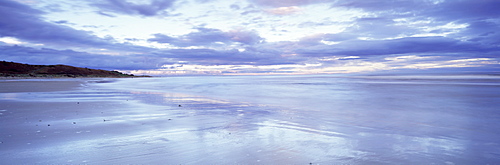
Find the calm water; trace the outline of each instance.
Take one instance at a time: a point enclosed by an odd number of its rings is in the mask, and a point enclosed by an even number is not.
[[[80,126],[75,135],[68,134],[67,138],[60,138],[49,147],[33,149],[42,156],[32,159],[44,163],[61,163],[120,164],[124,163],[145,164],[335,164],[500,164],[500,77],[490,76],[199,76],[195,77],[169,77],[157,78],[89,80],[84,88],[74,91],[18,95],[27,100],[70,102],[72,107],[77,100],[79,106],[90,106],[80,111],[96,111],[82,118],[83,112],[72,120],[82,123],[87,122],[92,124]],[[100,100],[112,101],[113,106],[97,106]],[[74,110],[59,121],[69,121]],[[74,127],[60,128],[59,132],[75,129]],[[62,148],[66,152],[62,155],[57,154]]]
[[[121,79],[117,82],[103,85],[117,90],[135,92],[137,99],[153,104],[176,106],[180,104],[182,108],[194,111],[199,115],[206,116],[206,120],[213,120],[220,123],[214,125],[214,129],[224,129],[238,136],[226,146],[215,140],[225,140],[214,138],[215,147],[220,147],[213,154],[224,155],[226,159],[245,162],[258,160],[264,162],[309,163],[387,164],[491,164],[500,163],[500,77],[486,76],[354,76],[350,77],[322,76],[216,76],[214,77],[177,77],[142,79]]]

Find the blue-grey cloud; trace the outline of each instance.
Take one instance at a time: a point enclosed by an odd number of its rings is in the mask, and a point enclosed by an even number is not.
[[[500,29],[500,23],[496,22],[482,21],[476,21],[474,22],[470,22],[469,25],[466,30],[462,32],[455,35],[453,36],[456,37],[467,36],[469,37],[468,41],[473,42],[475,42],[487,45],[494,46],[498,46],[500,43],[500,32],[497,30]]]
[[[109,45],[108,41],[104,40],[93,35],[87,31],[76,30],[66,26],[45,22],[39,15],[44,13],[42,11],[36,10],[24,5],[11,1],[2,1],[0,4],[0,22],[0,37],[13,37],[37,43],[62,45],[71,46],[105,45]]]
[[[481,0],[477,1],[471,0],[462,0],[458,1],[445,1],[436,5],[432,8],[427,9],[425,13],[421,13],[424,15],[429,16],[445,21],[454,20],[466,22],[489,19],[494,18],[498,19],[500,15],[500,11],[498,10],[498,6],[500,6],[500,1],[494,0]]]
[[[365,0],[361,1],[357,0],[338,0],[340,1],[335,1],[332,3],[332,7],[339,7],[358,8],[365,9],[363,10],[374,12],[405,12],[418,10],[422,8],[426,8],[433,4],[432,1],[421,0],[407,1],[391,1],[369,0]]]
[[[297,62],[292,60],[283,59],[279,54],[272,50],[254,49],[249,48],[247,51],[241,52],[235,49],[225,50],[203,49],[172,49],[159,51],[155,53],[155,56],[162,57],[166,57],[174,59],[180,61],[186,61],[190,64],[207,65],[266,65],[285,64],[289,64]]]
[[[252,2],[258,5],[274,7],[283,7],[296,6],[312,4],[325,2],[329,2],[332,0],[249,0]]]
[[[167,35],[161,34],[155,34],[153,38],[152,38],[147,41],[153,42],[164,43],[168,43],[172,45],[183,47],[192,46],[203,46],[216,45],[220,43],[231,44],[229,43],[236,42],[249,45],[260,43],[263,40],[255,31],[236,30],[225,32],[218,29],[204,28],[195,28],[199,31],[194,32],[184,35],[176,37],[172,37]]]
[[[256,66],[263,65],[297,64],[304,64],[308,59],[307,57],[299,56],[288,56],[287,52],[283,51],[283,48],[288,44],[264,43],[260,43],[262,44],[250,45],[245,46],[245,50],[241,51],[236,49],[220,50],[211,49],[207,48],[203,49],[166,49],[155,51],[153,55],[160,58],[169,58],[174,60],[172,61],[184,61],[189,64],[206,65],[252,65]]]
[[[126,0],[106,0],[102,3],[98,3],[92,4],[102,10],[98,13],[107,16],[113,16],[106,13],[104,12],[109,12],[121,14],[133,15],[150,16],[154,16],[160,14],[165,10],[171,7],[175,1],[176,0],[153,0],[148,4],[137,4],[130,2]]]
[[[95,12],[97,13],[97,14],[109,17],[117,17],[115,15],[109,14],[102,11]]]
[[[69,23],[66,21],[58,21],[55,23],[45,21],[42,16],[44,12],[29,7],[13,1],[2,1],[0,4],[0,24],[0,37],[12,37],[38,44],[38,43],[50,46],[68,47],[91,48],[103,48],[124,51],[138,51],[151,50],[148,48],[126,44],[117,43],[112,37],[102,38],[95,36],[89,31],[77,30],[63,24]]]
[[[419,31],[417,28],[402,24],[397,24],[393,19],[381,18],[361,18],[356,20],[356,26],[348,29],[343,33],[348,33],[357,35],[359,37],[366,37],[370,38],[381,39],[389,37],[397,37],[402,35],[409,36],[418,33]]]
[[[364,18],[358,19],[355,27],[360,27],[360,30],[347,30],[347,32],[368,37],[372,36],[379,37],[402,34],[409,35],[416,32],[415,29],[410,28],[400,24],[396,25],[392,20],[399,18],[414,22],[420,21],[427,22],[427,26],[436,26],[445,25],[449,23],[464,24],[469,24],[465,31],[448,37],[471,37],[473,40],[498,43],[496,32],[500,27],[499,19],[500,17],[500,10],[496,9],[500,5],[500,1],[494,0],[484,0],[476,1],[470,0],[448,1],[430,1],[426,0],[406,1],[384,1],[368,0],[364,1],[348,0],[340,0],[332,4],[332,7],[342,7],[362,9],[367,12],[375,13],[378,17],[368,19]],[[435,30],[434,33],[441,33],[445,31]]]
[[[465,30],[449,37],[462,38],[467,38],[471,42],[476,42],[492,46],[500,44],[500,34],[498,34],[498,29],[500,29],[500,10],[496,9],[500,6],[500,1],[494,0],[483,0],[479,1],[465,0],[460,1],[445,1],[428,10],[424,13],[423,11],[423,16],[432,18],[437,21],[446,22],[451,22],[464,23],[469,25]]]
[[[112,70],[119,69],[123,70],[146,69],[154,69],[162,65],[171,63],[169,58],[153,56],[144,54],[128,55],[121,56],[96,54],[84,52],[80,52],[68,49],[69,50],[60,50],[44,48],[35,48],[20,46],[0,46],[0,59],[8,61],[20,62],[24,63],[45,65],[46,64],[62,64],[80,67],[87,67],[91,68]]]
[[[267,65],[321,63],[334,65],[343,59],[321,61],[333,56],[338,57],[356,56],[356,59],[347,58],[343,61],[353,60],[384,61],[387,57],[410,56],[441,56],[447,58],[442,60],[464,59],[480,57],[497,58],[500,51],[500,11],[494,7],[500,6],[500,1],[492,0],[473,1],[469,0],[445,1],[417,0],[410,1],[346,0],[280,0],[276,1],[250,0],[251,4],[245,7],[238,4],[224,6],[244,15],[264,12],[263,8],[296,7],[320,3],[330,4],[332,8],[350,8],[366,12],[366,16],[360,16],[345,24],[351,24],[343,32],[328,34],[312,34],[295,41],[266,42],[255,29],[238,29],[227,31],[211,28],[193,27],[196,31],[182,35],[170,35],[166,33],[158,33],[146,41],[167,44],[177,47],[176,49],[165,49],[147,48],[126,43],[118,43],[113,37],[101,38],[88,31],[77,30],[68,26],[71,22],[63,20],[47,23],[43,17],[44,12],[13,1],[0,1],[0,37],[12,37],[32,43],[39,43],[58,49],[36,48],[0,44],[0,56],[2,60],[39,64],[50,64],[57,63],[103,69],[121,69],[125,70],[144,69],[156,69],[166,64],[183,63],[201,65]],[[98,14],[110,17],[116,17],[124,14],[147,17],[166,14],[173,6],[174,0],[152,0],[143,5],[125,0],[104,0],[90,4],[99,9]],[[105,55],[82,51],[86,48],[104,48],[110,50],[136,52],[126,55]],[[330,21],[320,22],[305,22],[297,24],[297,28],[311,28],[338,23]],[[265,24],[263,17],[273,17],[273,15],[260,14],[256,19],[261,22],[252,21],[246,22],[253,24]],[[438,28],[442,25],[464,25],[458,29]],[[144,41],[144,39],[126,38],[130,42]],[[261,72],[257,70],[239,70],[239,72]],[[426,58],[416,62],[424,62],[432,58]],[[292,34],[293,29],[283,29]],[[210,1],[196,1],[201,4]],[[193,45],[200,49],[191,49]],[[432,31],[425,30],[428,26]],[[241,49],[229,49],[236,47]]]
[[[240,10],[240,6],[237,4],[233,4],[229,6],[231,7],[229,8],[236,10]]]
[[[478,57],[485,52],[500,52],[500,50],[495,48],[473,43],[461,41],[444,37],[407,37],[409,38],[404,38],[388,40],[354,40],[346,41],[333,45],[318,44],[318,45],[305,48],[297,49],[297,52],[303,55],[316,57],[336,55],[355,56],[384,56],[398,54],[433,54],[440,55],[445,54],[468,53],[476,53]]]
[[[63,64],[81,67],[86,67],[98,69],[119,70],[142,70],[157,69],[164,65],[174,64],[184,60],[186,64],[207,65],[268,65],[291,64],[301,63],[305,60],[300,57],[296,58],[284,58],[280,56],[281,52],[279,50],[262,48],[263,47],[256,48],[248,47],[247,51],[241,52],[235,49],[225,50],[203,49],[171,49],[159,50],[152,52],[147,52],[139,54],[121,55],[107,55],[69,50],[60,50],[45,48],[36,48],[20,46],[0,45],[0,59],[10,61],[34,64]]]
[[[340,0],[332,3],[332,7],[341,7],[362,9],[366,12],[376,13],[372,16],[358,18],[351,27],[340,33],[332,34],[323,34],[305,37],[298,42],[301,48],[293,50],[301,55],[318,57],[335,55],[358,56],[386,56],[396,54],[422,54],[466,54],[474,56],[492,57],[492,55],[500,51],[500,35],[497,31],[500,27],[500,11],[493,6],[500,6],[500,1],[491,0],[473,1],[462,0],[458,1],[382,1],[368,0],[364,1],[346,0]],[[395,18],[410,22],[421,22],[424,26],[431,27],[443,26],[451,23],[466,24],[466,28],[454,29],[438,28],[432,31],[422,31],[424,27],[396,22]],[[424,33],[428,33],[437,35],[442,37],[408,37]],[[328,41],[337,42],[337,44],[329,45],[324,44],[319,41]],[[360,40],[365,37],[371,40]]]
[[[77,30],[71,28],[63,25],[59,25],[43,21],[39,15],[44,13],[13,1],[2,1],[0,4],[0,22],[0,36],[5,37],[14,37],[30,41],[47,44],[51,43],[64,45],[69,44],[76,44],[77,46],[86,45],[98,45],[107,44],[107,42],[91,34],[90,32]]]

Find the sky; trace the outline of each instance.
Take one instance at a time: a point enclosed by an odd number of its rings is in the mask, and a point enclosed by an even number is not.
[[[413,72],[500,72],[500,0],[272,0],[73,0],[0,0],[0,60],[32,64],[60,64],[99,69],[113,70],[142,75],[213,75],[319,74]]]

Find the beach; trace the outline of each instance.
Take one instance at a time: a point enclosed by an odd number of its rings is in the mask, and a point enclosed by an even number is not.
[[[496,77],[453,77],[448,79],[439,77],[346,77],[324,76],[186,76],[174,77],[119,79],[115,78],[81,79],[22,79],[0,80],[0,159],[3,164],[493,164],[500,161],[500,141],[499,124],[500,80]]]
[[[182,107],[178,105],[162,106],[141,103],[129,95],[152,98],[147,102],[154,102],[157,93],[129,93],[102,91],[98,89],[87,90],[86,85],[96,83],[109,83],[117,80],[60,79],[56,81],[48,79],[25,79],[0,82],[1,86],[0,116],[1,144],[0,156],[3,164],[153,164],[173,163],[188,164],[217,163],[255,162],[249,158],[236,161],[226,155],[212,155],[211,151],[223,149],[219,145],[245,140],[234,138],[240,136],[237,130],[237,126],[231,126],[235,119],[227,119],[220,116],[217,111],[212,117],[198,116],[197,110]],[[233,157],[240,156],[237,151],[225,151]],[[191,96],[178,95],[173,97],[191,100]],[[192,145],[203,143],[199,141],[206,141],[205,146]],[[225,128],[216,128],[221,126]]]
[[[72,93],[75,90],[83,88],[84,80],[72,80],[60,79],[55,81],[47,79],[36,80],[29,79],[27,80],[13,80],[5,82],[0,82],[2,94],[0,113],[1,133],[1,151],[2,163],[9,164],[79,164],[84,163],[89,157],[81,154],[90,154],[94,153],[93,151],[81,152],[89,146],[81,143],[83,139],[100,139],[118,132],[122,127],[117,127],[110,130],[111,125],[107,125],[102,121],[115,112],[116,108],[124,108],[120,103],[103,99],[93,99],[79,98],[80,94]]]

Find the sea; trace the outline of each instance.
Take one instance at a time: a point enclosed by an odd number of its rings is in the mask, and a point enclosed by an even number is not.
[[[234,143],[243,143],[236,146],[216,145],[220,153],[215,152],[214,155],[237,152],[242,154],[225,158],[252,164],[254,161],[291,163],[298,162],[325,164],[491,164],[500,163],[500,77],[484,75],[417,75],[403,76],[399,75],[371,76],[301,75],[303,76],[214,76],[172,77],[133,79],[121,79],[102,85],[109,89],[131,93],[143,102],[187,109],[199,115],[207,116],[207,120],[214,118],[216,128],[206,128],[202,125],[197,125],[199,130],[224,129],[239,137]],[[251,153],[256,155],[245,155]]]
[[[83,149],[71,153],[98,152],[101,156],[87,154],[87,159],[72,158],[70,163],[149,164],[450,164],[500,164],[500,76],[494,75],[272,75],[261,76],[185,76],[109,79],[89,79],[79,90],[69,92],[45,93],[43,98],[57,98],[70,100],[82,105],[88,100],[103,100],[119,102],[125,105],[118,108],[108,108],[113,110],[113,115],[98,119],[101,124],[117,124],[106,129],[116,128],[115,136],[91,136],[68,140],[82,143]],[[106,113],[106,108],[102,108],[101,113]]]

